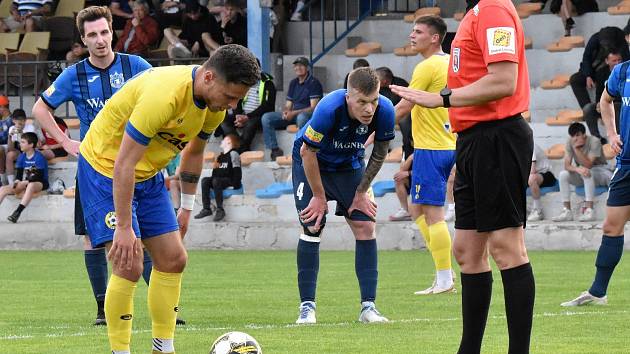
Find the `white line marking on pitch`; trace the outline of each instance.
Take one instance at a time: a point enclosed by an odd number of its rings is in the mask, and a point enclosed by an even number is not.
[[[101,333],[81,331],[80,332],[68,333],[29,334],[11,335],[1,336],[0,340],[16,340],[46,338],[81,337]],[[630,311],[624,310],[618,311],[565,311],[557,313],[549,312],[537,313],[533,317],[549,317],[572,316],[606,315],[621,314],[628,314]],[[451,318],[421,318],[392,320],[387,323],[378,325],[384,325],[401,323],[434,322],[436,321],[445,322],[459,321],[461,317],[455,317]],[[196,332],[217,331],[234,329],[234,327],[200,327],[188,325],[184,327],[177,327],[177,332]],[[243,327],[250,329],[272,329],[293,328],[300,327],[300,325],[294,324],[247,324]],[[337,323],[321,323],[311,326],[326,327],[345,327],[358,324],[358,322],[339,322]],[[151,333],[150,329],[133,330],[133,333]],[[488,316],[491,319],[504,319],[505,315]],[[61,326],[55,326],[48,329],[69,329],[69,327]]]

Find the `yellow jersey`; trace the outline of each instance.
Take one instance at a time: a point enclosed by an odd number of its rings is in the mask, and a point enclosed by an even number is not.
[[[412,135],[414,143],[414,148],[418,149],[439,150],[455,150],[456,137],[451,131],[448,113],[448,109],[442,107],[438,108],[427,108],[416,105],[414,105],[411,111],[412,123]],[[429,92],[436,93],[446,87],[449,59],[449,54],[435,54],[430,57],[417,64],[414,69],[409,87],[420,90]]]
[[[225,117],[225,111],[211,112],[203,101],[195,100],[193,96],[193,83],[197,66],[185,66],[181,65],[148,69],[128,82],[108,100],[93,122],[80,146],[80,154],[96,171],[113,179],[114,163],[118,154],[124,132],[128,133],[135,141],[148,147],[135,168],[135,182],[147,180],[161,171],[187,144],[191,140],[198,136],[203,139],[207,139]]]

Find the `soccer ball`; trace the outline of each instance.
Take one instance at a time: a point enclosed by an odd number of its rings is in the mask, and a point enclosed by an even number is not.
[[[261,348],[257,341],[251,336],[245,333],[236,331],[234,332],[229,332],[222,335],[214,342],[210,350],[210,354],[262,354]]]

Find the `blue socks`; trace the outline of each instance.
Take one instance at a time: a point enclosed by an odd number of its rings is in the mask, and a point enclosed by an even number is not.
[[[356,240],[355,253],[355,269],[359,284],[361,296],[361,302],[369,301],[374,302],[375,300],[378,276],[378,267],[377,246],[376,239],[370,240]]]
[[[298,243],[297,252],[298,284],[301,302],[310,301],[315,301],[317,279],[319,268],[319,242],[310,242],[300,239]]]
[[[97,301],[102,301],[104,300],[107,287],[108,277],[108,268],[105,251],[105,248],[98,248],[100,249],[84,250],[84,255],[85,265],[92,288],[94,296]]]
[[[624,240],[624,236],[612,237],[603,235],[601,243],[596,260],[596,273],[595,278],[589,291],[590,294],[597,297],[602,297],[606,295],[608,284],[614,270],[621,258],[623,250]]]
[[[147,250],[143,248],[144,258],[143,264],[144,266],[142,276],[147,285],[149,285],[150,277],[152,269],[152,261],[150,256]]]

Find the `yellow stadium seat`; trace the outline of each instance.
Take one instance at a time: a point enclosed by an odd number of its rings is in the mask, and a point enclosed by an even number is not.
[[[55,16],[68,17],[74,18],[77,13],[85,7],[85,0],[59,0],[58,4],[55,11]]]
[[[293,124],[291,124],[287,126],[286,131],[290,133],[297,133],[299,129],[298,129],[297,125]]]
[[[561,159],[564,157],[565,151],[565,144],[556,144],[548,148],[545,152],[547,158],[552,159]]]
[[[404,21],[410,23],[414,22],[416,18],[427,15],[431,15],[440,16],[442,10],[438,7],[423,7],[425,8],[420,8],[416,10],[413,14],[409,14],[404,16]]]
[[[360,42],[356,47],[345,50],[345,55],[349,57],[364,57],[372,53],[380,53],[382,50],[382,45],[377,42]]]
[[[286,155],[284,156],[280,156],[276,158],[276,161],[279,165],[288,166],[286,165],[291,166],[292,164],[292,156],[290,155]]]
[[[546,89],[560,89],[565,87],[569,84],[570,80],[570,75],[566,74],[559,74],[555,76],[550,80],[545,80],[541,82],[541,88]]]
[[[245,152],[244,152],[240,155],[241,159],[241,165],[243,166],[247,166],[251,164],[252,162],[263,161],[264,159],[264,152],[262,151],[247,151]]]

